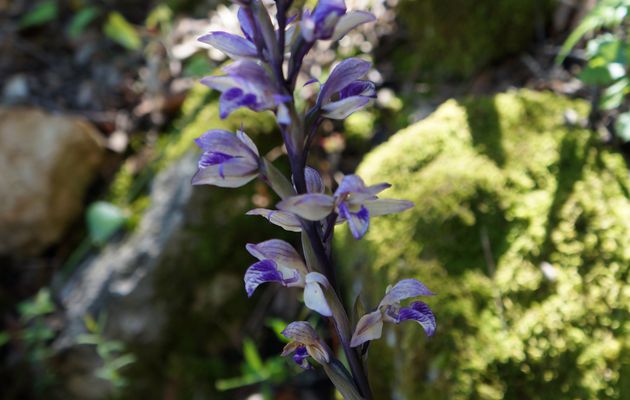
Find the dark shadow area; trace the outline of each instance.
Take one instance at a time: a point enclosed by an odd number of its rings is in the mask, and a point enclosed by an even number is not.
[[[499,117],[494,98],[481,99],[474,99],[474,101],[464,101],[460,104],[465,108],[467,116],[467,120],[475,149],[480,153],[490,158],[500,167],[504,165],[506,160],[506,156],[502,143],[502,134]]]
[[[560,145],[560,159],[558,160],[556,178],[557,186],[553,196],[553,201],[549,209],[547,220],[548,222],[544,240],[541,245],[540,262],[545,261],[553,251],[552,235],[560,222],[559,217],[560,211],[574,190],[575,184],[583,178],[583,170],[588,149],[596,145],[591,140],[586,143],[581,143],[579,135],[573,135],[570,130],[563,139]]]

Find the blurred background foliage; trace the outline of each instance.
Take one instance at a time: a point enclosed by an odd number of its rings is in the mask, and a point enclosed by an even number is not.
[[[375,220],[366,239],[356,243],[341,226],[335,249],[347,305],[359,300],[367,310],[377,304],[387,284],[404,277],[418,277],[439,295],[429,300],[439,320],[436,336],[428,341],[416,326],[387,327],[384,338],[369,347],[371,379],[378,399],[630,399],[630,184],[627,161],[630,154],[628,0],[477,0],[346,0],[347,8],[370,10],[379,20],[336,43],[320,43],[305,64],[304,78],[324,79],[336,59],[365,53],[375,64],[368,76],[379,88],[374,106],[339,123],[325,122],[310,163],[319,168],[329,187],[355,169],[368,183],[393,182],[389,196],[414,200],[414,211]],[[328,326],[300,306],[297,292],[269,287],[246,299],[241,276],[251,262],[243,244],[275,237],[295,242],[296,237],[244,212],[255,207],[272,207],[276,200],[261,182],[236,190],[189,186],[197,163],[193,140],[209,128],[237,129],[242,126],[266,156],[286,172],[286,161],[272,115],[241,110],[220,121],[217,95],[196,82],[228,61],[221,53],[198,44],[195,37],[214,29],[238,33],[235,5],[219,0],[0,0],[0,342],[0,394],[7,399],[122,399],[142,397],[172,399],[333,399],[334,391],[320,371],[303,372],[279,356],[283,345],[280,331],[289,320],[310,319],[325,336]],[[315,89],[312,84],[300,90],[305,96]]]

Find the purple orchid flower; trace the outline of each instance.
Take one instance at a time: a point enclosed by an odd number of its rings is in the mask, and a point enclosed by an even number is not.
[[[350,58],[343,61],[336,66],[331,73],[327,81],[322,86],[317,101],[317,106],[321,108],[322,116],[334,119],[344,119],[354,112],[366,106],[370,101],[376,97],[376,91],[374,83],[370,81],[361,79],[370,69],[372,63],[356,58]]]
[[[293,213],[305,219],[318,222],[335,211],[338,215],[338,222],[347,221],[353,236],[357,239],[362,238],[368,230],[370,216],[377,216],[400,212],[412,207],[413,203],[405,200],[387,199],[380,199],[376,195],[391,186],[387,182],[370,186],[366,186],[362,179],[355,175],[346,175],[333,196],[320,193],[312,193],[295,196],[286,199],[277,204],[278,209]]]
[[[220,99],[220,117],[225,118],[232,112],[241,107],[246,107],[256,111],[261,111],[274,108],[279,104],[290,99],[285,96],[279,94],[273,80],[262,66],[253,61],[243,59],[235,62],[222,69],[227,75],[206,77],[201,80],[202,83],[214,89],[222,92]]]
[[[436,321],[433,313],[428,305],[420,301],[413,302],[408,307],[400,307],[400,301],[407,299],[420,296],[432,296],[435,294],[419,281],[414,279],[405,279],[398,282],[395,286],[388,290],[375,311],[363,316],[358,322],[351,340],[351,346],[356,347],[368,341],[380,338],[382,333],[383,321],[398,324],[404,321],[411,320],[418,322],[423,328],[428,336],[432,336],[436,329]]]
[[[302,225],[298,217],[294,214],[290,212],[278,210],[274,210],[262,208],[257,208],[245,213],[248,215],[257,215],[265,217],[271,223],[281,227],[287,231],[298,232],[302,232]],[[307,166],[305,169],[305,177],[307,193],[324,193],[325,187],[320,175],[315,169]]]
[[[337,41],[354,28],[364,23],[374,21],[375,17],[371,13],[362,11],[353,11],[346,14],[346,7],[343,0],[320,0],[312,13],[306,11],[301,24],[302,35],[307,42],[313,42],[318,39],[323,40],[331,39]]]
[[[251,297],[256,288],[264,282],[275,282],[287,287],[299,287],[304,288],[304,301],[306,306],[324,316],[331,316],[332,312],[325,297],[325,291],[329,289],[330,285],[327,278],[318,272],[308,272],[304,261],[293,247],[283,240],[274,239],[256,244],[247,244],[246,249],[260,261],[249,267],[245,274],[244,281],[247,294]]]
[[[194,141],[203,151],[198,163],[198,170],[192,179],[192,185],[208,184],[223,187],[239,187],[244,185],[257,177],[259,173],[259,164],[260,160],[258,151],[254,143],[241,129],[235,134],[222,130],[210,130]]]
[[[286,356],[293,353],[292,358],[301,367],[305,369],[311,368],[307,361],[308,355],[321,364],[328,364],[330,361],[330,351],[326,345],[320,340],[316,332],[308,322],[304,321],[297,321],[289,324],[282,332],[283,335],[292,340],[283,348],[282,356]]]

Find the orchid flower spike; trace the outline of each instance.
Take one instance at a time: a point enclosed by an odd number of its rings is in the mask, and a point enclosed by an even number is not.
[[[247,244],[246,248],[250,254],[259,259],[260,261],[250,266],[246,272],[244,279],[246,292],[250,298],[259,285],[266,282],[275,282],[287,287],[297,287],[304,288],[304,301],[306,306],[324,316],[332,316],[332,312],[326,299],[325,293],[330,287],[328,279],[323,275],[317,272],[308,272],[304,261],[294,248],[287,242],[277,239],[273,239],[256,244]]]
[[[305,219],[313,221],[319,221],[334,212],[338,214],[338,222],[348,221],[351,232],[356,239],[362,238],[368,230],[370,216],[377,216],[400,212],[412,207],[413,203],[405,200],[387,199],[380,199],[376,195],[383,190],[391,186],[385,183],[370,186],[366,186],[362,179],[356,175],[346,175],[333,196],[320,193],[311,193],[290,197],[277,204],[277,208],[284,211],[293,213]]]
[[[405,279],[398,282],[395,286],[388,290],[376,310],[363,316],[358,322],[351,340],[351,347],[356,347],[368,341],[380,338],[382,333],[383,322],[391,322],[397,324],[407,320],[413,320],[419,323],[423,328],[428,336],[432,336],[436,329],[436,321],[433,313],[428,305],[420,301],[412,302],[408,307],[401,307],[399,303],[403,300],[420,296],[431,296],[435,294],[419,281],[414,279]]]
[[[282,356],[286,356],[293,353],[292,358],[301,367],[308,370],[310,367],[307,360],[308,356],[312,357],[316,361],[321,364],[328,364],[330,361],[330,352],[328,348],[319,338],[316,332],[308,322],[304,321],[297,321],[289,324],[282,332],[283,335],[292,340],[283,348]]]
[[[222,130],[210,130],[194,141],[203,151],[198,163],[198,170],[192,179],[192,185],[208,184],[223,187],[241,187],[258,176],[260,156],[256,147],[252,140],[241,129],[235,134]]]
[[[343,0],[320,0],[316,6],[312,13],[306,11],[301,24],[301,29],[302,35],[307,42],[312,42],[319,39],[324,40],[333,39],[331,40],[336,41],[340,39],[351,30],[360,25],[375,20],[374,15],[368,12],[362,11],[352,11],[347,13],[345,4]]]

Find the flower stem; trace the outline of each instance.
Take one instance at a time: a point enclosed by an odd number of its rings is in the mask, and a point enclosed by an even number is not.
[[[372,396],[367,378],[361,362],[357,353],[354,349],[350,347],[349,328],[350,326],[347,314],[340,300],[340,296],[338,287],[336,283],[334,269],[330,258],[326,253],[324,239],[318,229],[315,222],[303,221],[303,225],[309,241],[319,261],[324,268],[324,273],[328,279],[332,287],[334,294],[334,301],[338,303],[332,307],[338,311],[334,314],[335,327],[350,367],[351,372],[356,385],[363,396],[367,400],[371,400]],[[302,159],[302,152],[296,151],[289,155],[293,179],[296,189],[299,194],[306,193],[305,170],[305,163]],[[328,232],[329,237],[333,234]]]

